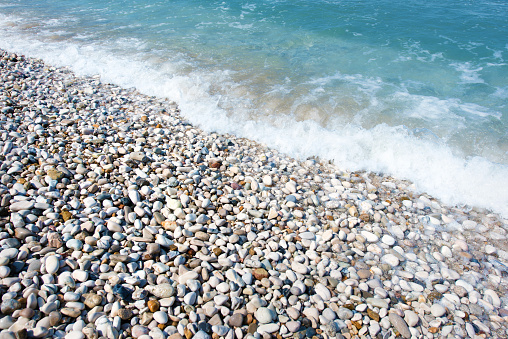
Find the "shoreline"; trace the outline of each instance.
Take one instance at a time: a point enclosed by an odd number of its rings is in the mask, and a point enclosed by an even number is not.
[[[0,338],[10,338],[24,329],[32,337],[92,338],[97,335],[119,338],[237,337],[316,337],[392,336],[397,333],[404,337],[506,337],[507,331],[508,242],[506,238],[507,220],[480,209],[468,211],[443,205],[428,195],[412,192],[407,182],[370,173],[341,171],[332,165],[313,160],[298,161],[249,139],[203,132],[179,117],[177,104],[101,82],[98,77],[77,78],[68,69],[46,66],[40,61],[0,51],[1,69],[0,102],[2,137],[1,175],[0,270],[2,302]]]

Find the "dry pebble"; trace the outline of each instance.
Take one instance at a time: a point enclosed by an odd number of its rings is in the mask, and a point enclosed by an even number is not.
[[[202,131],[181,118],[177,104],[101,82],[99,77],[78,78],[65,68],[54,68],[36,60],[0,51],[0,291],[0,339],[7,338],[213,338],[464,338],[507,338],[507,282],[508,267],[507,220],[481,209],[448,207],[428,195],[415,192],[409,182],[370,173],[345,171],[318,159],[296,160],[250,140]]]

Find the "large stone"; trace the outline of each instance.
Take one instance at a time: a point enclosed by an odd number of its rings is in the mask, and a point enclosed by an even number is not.
[[[399,332],[402,337],[407,338],[411,338],[411,333],[407,324],[402,317],[395,313],[390,313],[389,315],[389,319],[395,329]]]

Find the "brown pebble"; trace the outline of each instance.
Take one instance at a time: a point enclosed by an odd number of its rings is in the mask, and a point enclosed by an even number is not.
[[[438,332],[439,330],[439,328],[435,327],[431,327],[427,330],[431,333],[434,334]]]
[[[369,308],[367,308],[367,313],[370,318],[378,322],[379,322],[380,318],[379,314]]]
[[[221,255],[223,251],[222,250],[221,248],[217,247],[216,247],[212,249],[212,251],[217,257]]]
[[[28,308],[24,308],[19,312],[19,316],[27,318],[31,318],[35,315],[35,311],[32,309]]]
[[[245,324],[251,324],[253,322],[253,318],[254,319],[252,314],[248,313],[246,316],[245,322],[247,323]]]
[[[122,320],[126,320],[130,319],[133,315],[133,312],[131,310],[123,308],[122,308],[118,310],[118,315]]]
[[[252,270],[252,274],[257,280],[261,280],[265,278],[268,278],[269,275],[267,270],[263,268],[257,268]]]
[[[362,326],[361,322],[357,321],[353,321],[351,320],[352,325],[356,327],[356,329],[360,330],[362,327]]]
[[[250,323],[248,327],[248,333],[253,334],[257,331],[258,325],[256,322],[252,322],[254,323]]]
[[[158,311],[160,306],[159,302],[156,300],[149,300],[147,303],[147,305],[149,309],[152,313]]]

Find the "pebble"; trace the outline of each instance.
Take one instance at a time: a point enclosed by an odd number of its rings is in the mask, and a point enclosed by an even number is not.
[[[260,307],[256,310],[255,315],[256,319],[262,324],[270,323],[275,317],[275,313],[271,310],[268,308],[264,307]]]
[[[446,313],[446,308],[439,304],[433,304],[430,308],[430,310],[433,316],[437,317],[441,317],[442,316]]]
[[[392,324],[395,328],[400,334],[403,338],[411,338],[411,333],[409,329],[408,325],[403,318],[398,315],[394,313],[390,313],[389,315],[389,319]]]

